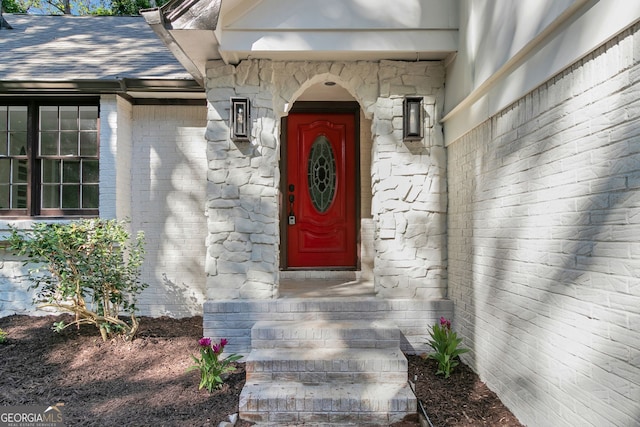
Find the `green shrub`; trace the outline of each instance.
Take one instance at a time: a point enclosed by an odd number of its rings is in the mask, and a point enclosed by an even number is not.
[[[6,342],[7,338],[7,333],[0,328],[0,344],[4,344]]]
[[[126,340],[132,339],[138,328],[138,321],[135,316],[137,295],[148,285],[140,282],[139,277],[144,254],[144,240],[141,231],[132,242],[124,222],[115,220],[92,219],[60,223],[37,223],[29,230],[22,230],[12,227],[8,241],[14,254],[27,257],[25,264],[37,264],[29,270],[32,287],[39,290],[35,302],[40,307],[53,307],[59,310],[75,314],[75,320],[67,325],[62,322],[53,325],[58,332],[71,325],[92,324],[99,328],[103,341],[118,334]],[[130,316],[130,323],[119,317],[122,311]]]

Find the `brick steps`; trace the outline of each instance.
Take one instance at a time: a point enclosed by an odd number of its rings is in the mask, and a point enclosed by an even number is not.
[[[407,361],[399,347],[400,331],[389,323],[376,321],[332,320],[308,320],[304,321],[258,321],[251,330],[252,350],[246,361],[247,380],[240,397],[240,417],[261,425],[388,425],[416,411],[416,399],[407,384]]]
[[[400,332],[398,328],[386,322],[374,321],[363,322],[363,321],[342,320],[328,321],[314,320],[316,321],[262,321],[255,324],[251,333],[252,349],[285,348],[397,348],[399,344]]]
[[[407,361],[403,354],[397,349],[328,349],[270,349],[254,350],[247,359],[246,378],[247,382],[288,381],[295,381],[305,383],[319,383],[335,381],[352,382],[405,382],[407,378]]]
[[[416,404],[415,397],[409,388],[403,383],[392,385],[388,383],[363,383],[359,384],[335,382],[320,384],[308,384],[296,382],[255,383],[243,389],[240,399],[241,418],[262,425],[266,424],[281,425],[288,423],[295,425],[314,423],[336,425],[374,425],[387,426],[391,423],[402,419],[407,413],[416,413]]]

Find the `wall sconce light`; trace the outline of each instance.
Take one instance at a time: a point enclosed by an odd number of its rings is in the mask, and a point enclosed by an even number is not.
[[[403,138],[405,141],[414,140],[420,140],[423,136],[423,97],[405,97],[403,104]]]
[[[232,141],[249,141],[251,132],[250,127],[251,118],[250,113],[250,103],[248,98],[231,97],[230,103],[231,101],[230,118],[230,134]]]

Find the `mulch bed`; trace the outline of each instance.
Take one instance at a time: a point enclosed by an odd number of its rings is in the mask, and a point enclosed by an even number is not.
[[[0,328],[8,334],[7,342],[0,345],[0,406],[52,405],[64,402],[63,413],[67,426],[216,426],[238,411],[239,394],[244,384],[244,365],[238,362],[236,372],[230,375],[222,389],[209,393],[205,390],[198,390],[199,375],[197,371],[185,372],[192,363],[189,354],[198,355],[198,340],[202,335],[202,317],[179,319],[142,317],[136,340],[127,343],[117,340],[103,342],[95,328],[84,325],[79,331],[72,327],[58,334],[51,330],[52,323],[69,317],[63,316],[32,317],[18,315],[0,318]],[[466,365],[459,365],[448,380],[435,375],[434,361],[409,355],[409,379],[417,378],[416,393],[426,409],[430,420],[435,427],[456,426],[521,426],[516,419]],[[407,427],[420,425],[413,419],[395,425]],[[253,424],[239,420],[236,427],[245,427]]]

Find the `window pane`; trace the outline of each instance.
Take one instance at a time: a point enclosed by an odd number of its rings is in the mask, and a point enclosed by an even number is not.
[[[79,201],[80,199],[80,185],[63,185],[62,190],[62,209],[76,209],[80,207]]]
[[[7,141],[7,129],[8,123],[7,119],[8,109],[6,106],[0,106],[0,156],[5,156],[8,154]]]
[[[17,209],[23,209],[27,207],[27,186],[23,184],[24,185],[13,185],[12,188],[12,208]]]
[[[336,188],[336,163],[335,156],[330,141],[323,135],[317,137],[313,143],[309,154],[308,165],[308,188],[311,200],[315,208],[318,212],[323,213],[327,211],[334,200]]]
[[[6,159],[0,159],[0,184],[7,184],[9,183],[11,166],[11,161],[12,160],[4,158]]]
[[[64,161],[62,169],[62,183],[80,183],[80,161]]]
[[[0,210],[5,209],[10,209],[10,185],[0,184]]]
[[[59,193],[60,185],[42,185],[42,208],[59,208]]]
[[[83,192],[82,203],[82,208],[87,209],[97,209],[99,206],[99,189],[98,185],[83,185],[82,188]]]
[[[60,106],[60,130],[78,130],[78,107],[72,106]]]
[[[1,131],[5,131],[9,128],[7,127],[8,123],[7,119],[8,107],[6,106],[0,106],[0,133]]]
[[[98,155],[98,149],[97,136],[98,136],[96,132],[80,132],[80,156],[90,156],[94,157]]]
[[[26,132],[10,132],[9,137],[9,154],[14,156],[23,155],[27,154],[26,144],[27,136]]]
[[[9,130],[26,132],[27,128],[27,107],[9,107]]]
[[[99,107],[95,105],[51,105],[49,100],[46,105],[41,105],[37,99],[25,100],[23,105],[0,105],[0,209],[5,216],[8,209],[34,210],[45,209],[98,209],[99,199]],[[39,165],[33,174],[30,167],[32,161]],[[40,190],[34,194],[30,192],[32,184]],[[40,182],[32,182],[33,177]],[[37,110],[31,110],[33,104]]]
[[[92,160],[84,160],[82,163],[82,183],[99,183],[99,162]]]
[[[42,160],[42,183],[60,183],[60,160]]]
[[[58,132],[42,132],[40,135],[40,155],[45,156],[54,155],[52,156],[58,155]]]
[[[7,133],[4,131],[0,130],[0,156],[5,156],[8,154],[7,141]]]
[[[58,107],[54,106],[44,106],[40,108],[40,131],[58,131]]]
[[[28,175],[28,164],[27,160],[13,160],[12,183],[27,183]]]
[[[80,108],[79,112],[80,120],[80,130],[97,130],[98,108],[94,106],[84,106]]]
[[[64,156],[67,155],[78,155],[78,132],[60,132],[60,155]]]

